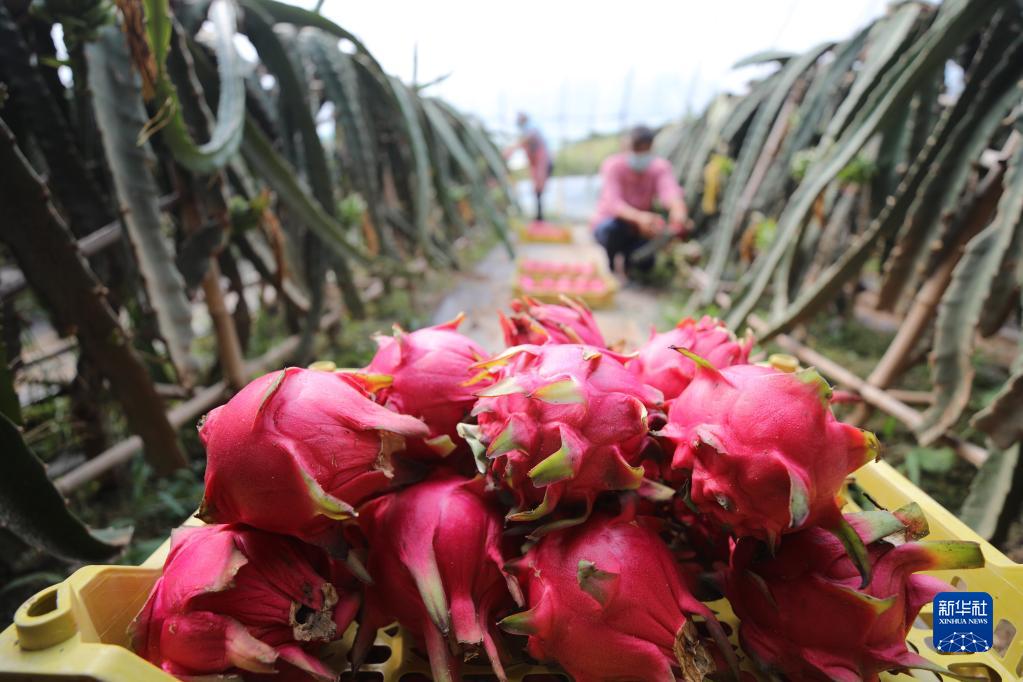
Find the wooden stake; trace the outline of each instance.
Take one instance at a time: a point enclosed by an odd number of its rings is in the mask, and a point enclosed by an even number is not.
[[[87,482],[99,477],[112,468],[130,461],[142,447],[142,440],[135,435],[116,444],[94,458],[56,479],[55,485],[62,494],[66,494]],[[191,399],[169,410],[166,415],[168,421],[176,429],[195,421],[201,415],[226,400],[230,392],[224,380],[198,391]],[[246,376],[255,376],[280,367],[288,361],[298,347],[300,335],[292,335],[278,345],[246,366]],[[340,319],[338,312],[323,316],[320,328],[326,329]]]

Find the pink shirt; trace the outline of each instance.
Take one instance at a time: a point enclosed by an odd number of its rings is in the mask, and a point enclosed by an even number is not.
[[[637,172],[629,166],[627,153],[618,153],[607,158],[601,165],[600,173],[602,186],[592,224],[595,227],[609,219],[617,217],[624,204],[639,210],[648,211],[652,209],[655,196],[665,208],[684,194],[675,178],[672,167],[667,160],[659,157],[653,160],[644,172]]]

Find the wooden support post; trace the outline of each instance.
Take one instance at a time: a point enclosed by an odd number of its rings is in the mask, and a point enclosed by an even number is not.
[[[65,494],[102,475],[112,468],[130,461],[142,447],[142,441],[136,435],[116,444],[94,458],[56,479],[55,484],[60,493]],[[166,416],[175,429],[183,427],[228,398],[231,392],[225,381],[221,381],[197,392],[193,397],[169,410]],[[299,345],[300,335],[294,335],[285,339],[278,345],[246,366],[246,376],[255,376],[279,367],[291,358]],[[322,317],[320,329],[326,329],[340,319],[338,312]]]
[[[959,219],[965,223],[954,243],[947,246],[947,253],[939,266],[926,280],[917,293],[894,338],[880,360],[866,380],[870,385],[888,389],[911,364],[906,361],[933,320],[944,293],[952,281],[953,274],[968,241],[988,224],[992,218],[1001,194],[1005,168],[1004,164],[989,171],[981,184],[973,194],[973,199]],[[856,424],[862,423],[869,415],[869,409],[864,406],[854,411],[849,422]]]

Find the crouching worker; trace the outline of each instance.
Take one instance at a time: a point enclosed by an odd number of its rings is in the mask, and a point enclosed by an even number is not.
[[[653,253],[639,260],[633,259],[633,253],[654,237],[666,231],[684,237],[688,218],[682,190],[675,178],[671,165],[666,159],[655,156],[651,151],[654,132],[646,126],[638,126],[631,131],[628,142],[628,151],[610,156],[601,164],[601,188],[596,211],[592,222],[595,238],[606,250],[611,271],[619,272],[616,260],[621,256],[625,275],[630,278],[647,273],[653,266],[654,258]],[[655,199],[667,213],[667,221],[654,210]]]

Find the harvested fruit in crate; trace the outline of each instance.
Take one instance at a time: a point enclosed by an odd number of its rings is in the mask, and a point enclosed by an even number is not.
[[[527,242],[546,243],[571,243],[573,239],[571,229],[566,226],[557,225],[543,221],[533,221],[520,228],[519,233],[522,240]]]
[[[392,411],[374,401],[376,397],[353,375],[292,367],[255,379],[224,405],[215,409],[204,419],[199,433],[207,454],[204,495],[198,516],[208,523],[242,523],[269,531],[290,535],[333,552],[338,550],[340,523],[355,516],[355,506],[388,488],[393,475],[389,465],[391,451],[404,447],[405,437],[428,437],[429,427],[418,419]]]
[[[466,366],[486,358],[484,350],[471,339],[457,331],[464,318],[461,314],[450,322],[407,333],[395,324],[392,336],[378,335],[374,337],[379,349],[362,376],[371,386],[377,385],[376,394],[378,401],[394,411],[419,416],[430,428],[427,439],[407,439],[405,455],[417,458],[434,459],[447,456],[455,450],[457,438],[456,427],[475,402],[475,388],[465,385],[463,378]]]
[[[354,619],[361,600],[359,587],[344,569],[331,562],[325,551],[292,538],[243,526],[213,525],[180,529],[175,532],[163,573],[131,627],[132,645],[139,654],[172,674],[185,676],[234,668],[251,672],[273,673],[283,666],[296,668],[316,677],[331,679],[335,674],[314,656],[317,647],[340,637]]]
[[[914,541],[918,534],[926,532],[926,522],[918,505],[912,504],[895,512],[873,511],[846,515],[844,519],[866,546],[873,576],[865,586],[843,543],[822,528],[811,528],[789,538],[774,556],[765,555],[750,538],[740,539],[733,549],[725,581],[727,595],[741,621],[740,638],[746,653],[762,667],[782,671],[793,680],[874,678],[888,669],[925,669],[943,673],[943,668],[907,648],[905,638],[919,611],[950,586],[934,577],[917,575],[917,571],[980,567],[985,562],[978,544],[952,541]],[[820,614],[842,614],[831,628],[820,626]],[[899,545],[882,539],[896,535]]]
[[[661,403],[660,392],[637,381],[613,352],[592,345],[551,343],[513,346],[480,366],[491,369],[497,382],[479,393],[477,426],[463,425],[462,433],[474,450],[487,452],[489,473],[495,486],[506,489],[514,503],[507,520],[544,523],[532,532],[536,537],[564,524],[564,519],[553,521],[548,517],[560,506],[582,505],[585,512],[578,522],[584,521],[600,492],[638,488],[644,475],[638,463],[648,435],[647,414]],[[600,406],[595,412],[586,406]]]
[[[671,405],[666,426],[659,432],[675,446],[671,468],[689,479],[688,488],[691,502],[701,514],[730,529],[736,537],[754,536],[776,550],[783,534],[814,526],[826,527],[840,537],[866,578],[870,570],[862,543],[842,517],[835,498],[847,475],[880,454],[875,435],[836,420],[830,408],[830,387],[813,368],[786,373],[768,365],[745,364],[718,369],[689,350],[680,350],[697,365],[693,380]],[[722,467],[721,452],[728,453],[728,467]]]
[[[495,641],[497,616],[522,601],[517,585],[506,575],[502,536],[503,512],[481,477],[470,479],[440,468],[428,478],[397,493],[375,499],[360,509],[359,525],[369,545],[368,568],[382,589],[366,589],[365,606],[360,617],[360,629],[352,654],[353,665],[360,668],[375,639],[377,630],[397,621],[416,641],[424,643],[435,680],[457,677],[463,658],[482,648],[499,678],[506,678]]]
[[[616,288],[614,280],[601,272],[594,263],[585,261],[577,262],[567,262],[532,259],[524,259],[519,262],[514,287],[515,293],[549,302],[558,302],[563,295],[578,298],[593,306],[604,306],[610,303]]]
[[[627,356],[609,350],[589,308],[567,297],[559,305],[519,299],[501,319],[507,347],[489,356],[451,323],[380,338],[376,357],[363,369],[337,370],[330,362],[275,372],[256,380],[207,417],[200,431],[208,459],[202,517],[213,525],[176,531],[164,567],[130,629],[135,652],[173,676],[279,674],[282,679],[336,680],[344,670],[380,670],[386,682],[429,671],[437,681],[492,673],[502,681],[564,671],[578,680],[636,679],[697,681],[707,676],[801,680],[877,680],[883,671],[923,668],[947,674],[927,651],[911,651],[906,640],[918,615],[937,592],[953,588],[923,571],[980,568],[985,560],[978,542],[925,539],[928,523],[918,505],[842,514],[839,505],[848,474],[878,455],[877,439],[833,416],[830,386],[815,372],[793,362],[748,363],[753,338],[739,339],[715,319],[684,320]],[[385,645],[401,649],[383,663],[370,654]],[[69,669],[59,653],[48,672]]]
[[[527,592],[530,609],[504,618],[499,625],[507,631],[528,636],[530,654],[540,660],[555,660],[577,680],[637,679],[642,680],[674,680],[674,667],[683,680],[701,680],[715,669],[714,661],[704,645],[690,616],[702,616],[722,650],[732,651],[723,629],[710,609],[691,595],[682,581],[673,556],[656,531],[629,514],[615,516],[594,514],[586,523],[540,539],[513,567]]]
[[[506,346],[510,347],[525,344],[543,344],[549,339],[557,343],[580,343],[601,347],[607,346],[591,311],[584,304],[565,296],[559,304],[545,304],[528,297],[510,301],[512,313],[506,317],[503,312],[498,312]]]
[[[523,259],[519,261],[518,268],[521,273],[533,276],[550,276],[554,277],[569,276],[591,276],[599,274],[596,265],[592,262],[588,261],[568,262],[538,259]]]
[[[577,295],[577,296],[589,294],[600,295],[607,293],[611,288],[607,280],[600,276],[580,277],[546,277],[539,279],[529,275],[519,275],[518,286],[524,294],[534,296],[548,296],[562,294]]]
[[[627,367],[641,378],[644,382],[661,390],[667,406],[692,382],[697,369],[697,362],[690,360],[680,361],[677,348],[684,348],[703,358],[718,368],[747,363],[754,339],[750,334],[739,341],[723,323],[705,315],[699,322],[691,318],[682,319],[674,328],[661,333],[651,330],[650,338],[637,349],[636,357],[628,362]]]

